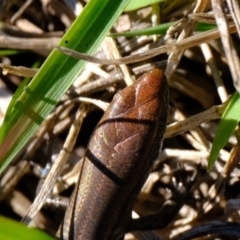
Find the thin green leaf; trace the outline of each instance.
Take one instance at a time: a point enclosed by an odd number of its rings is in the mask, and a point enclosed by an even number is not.
[[[16,55],[22,53],[23,53],[23,51],[17,50],[0,50],[0,56],[5,56]]]
[[[65,55],[54,49],[30,83],[26,86],[23,92],[17,98],[14,105],[8,113],[0,130],[0,134],[1,138],[0,143],[0,174],[7,167],[12,160],[21,150],[26,144],[39,126],[68,89],[83,69],[86,63],[85,61],[75,59]],[[59,45],[67,47],[83,53],[92,54],[95,52],[123,9],[130,0],[121,0],[117,1],[111,0],[91,0],[86,6],[81,14],[75,21],[61,40]]]
[[[126,12],[136,10],[140,8],[142,8],[150,5],[153,4],[165,1],[166,0],[131,0],[124,10]]]
[[[170,22],[166,23],[160,24],[158,26],[152,27],[136,30],[120,33],[116,33],[108,34],[112,37],[116,37],[120,36],[131,37],[143,35],[148,35],[161,34],[165,34],[167,32],[168,28],[172,26],[175,22]]]
[[[23,92],[24,92],[27,85],[30,81],[31,79],[27,77],[21,82],[21,84],[20,85],[14,94],[9,104],[7,111],[5,115],[5,122],[9,122],[8,121],[7,119],[11,116],[11,113],[14,109],[16,102],[19,98]],[[4,129],[1,129],[0,134],[0,143],[1,143],[3,139],[5,134]],[[35,68],[39,67],[39,62],[37,62],[33,65],[33,69],[35,66]],[[6,128],[5,129],[6,131]]]
[[[7,118],[10,117],[10,114],[14,107],[17,100],[23,92],[24,92],[25,88],[30,81],[31,79],[28,77],[26,77],[21,83],[16,91],[13,96],[9,104],[7,111],[5,115],[5,121],[7,121]],[[33,64],[32,68],[39,68],[40,64],[38,61]],[[0,135],[0,144],[3,139],[4,133],[2,129],[1,128]]]
[[[43,232],[39,230],[29,228],[24,225],[9,219],[1,216],[0,219],[0,240],[47,240],[52,240],[56,239]]]
[[[166,34],[167,30],[176,22],[170,22],[166,23],[160,24],[157,26],[152,27],[136,30],[120,33],[116,33],[108,34],[112,37],[118,37],[120,36],[131,37],[145,35],[165,34]],[[210,30],[216,28],[216,25],[214,24],[199,23],[196,28],[195,31],[205,31]]]
[[[200,32],[211,30],[215,28],[216,28],[216,24],[201,23],[201,22],[197,24],[195,31]]]
[[[240,97],[239,93],[236,92],[232,97],[229,102],[224,112],[220,122],[214,139],[212,148],[210,154],[208,164],[208,170],[210,170],[214,164],[218,157],[221,149],[224,147],[233,133],[240,119],[240,110],[239,112],[240,106]]]

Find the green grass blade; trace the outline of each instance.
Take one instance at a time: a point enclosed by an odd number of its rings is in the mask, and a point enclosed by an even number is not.
[[[0,56],[7,56],[19,54],[24,52],[19,50],[14,50],[10,49],[12,50],[0,50]]]
[[[160,24],[157,26],[151,27],[137,30],[129,31],[120,33],[116,33],[108,34],[112,37],[116,37],[120,36],[131,37],[145,35],[163,34],[165,34],[167,32],[168,28],[172,26],[175,22],[170,22],[166,23]]]
[[[208,170],[210,170],[214,164],[218,157],[221,149],[224,147],[233,133],[240,119],[240,110],[239,112],[240,106],[240,95],[236,92],[232,97],[229,102],[224,112],[220,122],[214,139],[212,148],[210,154],[208,164]]]
[[[25,89],[25,88],[30,81],[30,78],[28,77],[26,77],[21,83],[20,85],[14,94],[9,104],[7,111],[5,115],[5,122],[8,122],[8,117],[12,116],[11,115],[11,111],[14,110],[14,109],[16,102],[24,91]],[[0,132],[0,141],[1,143],[3,139],[5,134],[4,131],[4,127]],[[39,66],[39,62],[37,62],[31,67],[35,68],[34,67],[38,68]],[[6,131],[6,128],[5,129]]]
[[[136,10],[140,8],[142,8],[150,5],[153,4],[165,1],[166,0],[131,0],[124,10],[126,12]]]
[[[43,232],[39,230],[29,228],[22,224],[16,222],[7,218],[1,216],[0,219],[0,230],[1,234],[0,236],[0,240],[33,240],[31,239],[38,240],[53,240],[56,239]]]
[[[6,117],[0,130],[0,174],[7,167],[12,160],[21,150],[26,144],[39,126],[68,89],[83,69],[86,63],[85,61],[71,58],[54,49],[31,82],[26,86],[21,94],[18,93],[17,99]],[[99,46],[103,40],[129,0],[91,0],[86,6],[81,14],[75,21],[67,32],[63,37],[59,45],[67,47],[88,54],[93,54]]]
[[[164,23],[160,24],[157,26],[147,28],[136,30],[119,33],[116,33],[108,34],[112,37],[120,37],[118,36],[132,37],[144,35],[149,35],[162,34],[166,34],[167,30],[176,22],[167,22],[169,23]],[[195,31],[205,31],[210,30],[216,28],[216,24],[198,23],[200,24],[197,24]]]

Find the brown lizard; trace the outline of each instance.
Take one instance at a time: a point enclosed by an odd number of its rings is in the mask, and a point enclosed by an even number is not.
[[[114,240],[121,239],[126,232],[127,227],[131,220],[131,213],[134,202],[151,170],[154,162],[158,155],[162,143],[167,120],[168,106],[168,86],[163,71],[155,69],[143,75],[134,83],[116,94],[113,100],[95,129],[88,146],[79,179],[72,196],[61,229],[61,238],[65,240],[69,239],[74,240]]]

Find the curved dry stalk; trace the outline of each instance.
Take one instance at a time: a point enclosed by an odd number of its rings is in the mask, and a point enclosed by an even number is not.
[[[188,17],[196,21],[201,22],[207,23],[210,24],[215,24],[216,22],[214,14],[210,13],[191,13],[193,14],[189,14]],[[230,22],[231,20],[231,24],[233,20],[232,15],[228,14],[227,13],[226,17]]]
[[[21,66],[13,66],[6,64],[2,63],[1,65],[0,63],[0,66],[3,70],[3,74],[5,75],[10,73],[16,75],[26,77],[34,77],[38,70],[39,69],[33,68],[29,68]]]
[[[240,75],[239,71],[240,67],[240,63],[239,58],[236,51],[231,38],[230,33],[228,26],[223,8],[222,1],[220,0],[211,0],[212,4],[213,12],[214,10],[216,22],[218,27],[225,54],[229,65],[233,80],[235,88],[240,92],[240,82],[239,84]]]
[[[200,44],[214,40],[220,37],[220,34],[217,28],[213,30],[211,30],[201,33],[195,35],[173,44],[164,45],[157,48],[152,49],[147,52],[133,55],[119,59],[100,59],[83,53],[77,52],[67,48],[60,46],[56,46],[56,50],[57,49],[65,54],[73,57],[79,59],[83,59],[83,60],[95,63],[106,65],[113,65],[128,64],[143,61],[161,54],[173,51],[182,50],[196,46]],[[232,33],[236,32],[236,28],[234,24],[229,26],[229,31]]]
[[[63,148],[59,154],[48,175],[39,193],[35,199],[22,222],[27,223],[25,224],[30,223],[33,218],[38,211],[40,210],[44,203],[46,199],[52,190],[57,179],[61,172],[62,168],[68,159],[73,148],[75,144],[76,139],[80,130],[84,118],[85,118],[86,114],[86,110],[83,110],[84,107],[81,105],[76,114],[75,120],[71,127],[68,135],[64,144]]]
[[[61,38],[54,37],[50,38],[26,38],[14,37],[4,36],[0,36],[0,47],[3,48],[14,49],[31,50],[50,51],[58,44],[61,39]]]
[[[221,116],[225,107],[224,103],[223,105],[215,106],[205,111],[190,117],[182,121],[173,123],[167,126],[167,128],[165,134],[165,138],[169,138],[177,135],[190,130],[198,126],[202,123],[210,121],[210,120],[219,119]]]
[[[220,98],[222,102],[226,101],[228,97],[228,95],[226,89],[224,85],[218,68],[217,67],[216,63],[214,59],[214,57],[212,53],[211,49],[208,44],[204,43],[206,44],[201,44],[201,49],[207,64],[208,64],[209,68],[210,67],[213,78],[218,92]]]

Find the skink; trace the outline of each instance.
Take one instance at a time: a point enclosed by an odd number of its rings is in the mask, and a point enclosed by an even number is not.
[[[61,238],[64,240],[114,240],[121,239],[126,232],[127,227],[131,219],[131,213],[134,202],[140,192],[141,188],[149,174],[161,146],[167,121],[168,105],[168,86],[163,71],[155,69],[140,77],[133,85],[127,87],[116,94],[113,100],[97,126],[90,140],[79,179],[72,196],[61,227]]]

